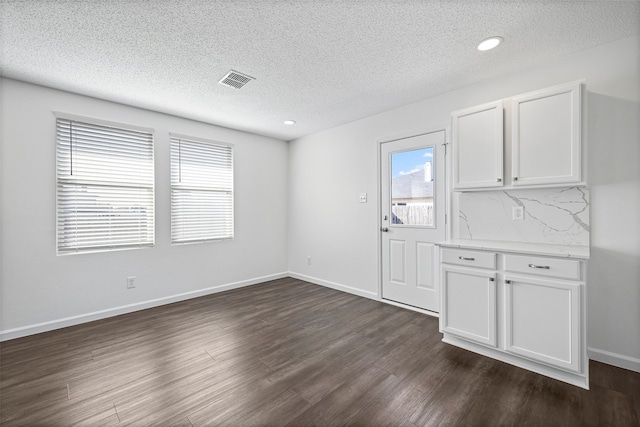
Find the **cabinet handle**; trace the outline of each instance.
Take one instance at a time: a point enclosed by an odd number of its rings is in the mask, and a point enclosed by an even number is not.
[[[502,179],[501,178],[497,178],[497,182],[502,182]]]
[[[460,261],[461,260],[470,261],[474,261],[475,259],[476,258],[469,257],[465,257],[459,256]]]
[[[506,285],[507,284],[511,284],[512,283],[511,280],[505,280]]]
[[[489,278],[490,283],[491,282],[494,282],[496,280],[493,278]]]
[[[545,266],[532,264],[528,264],[528,265],[530,268],[543,269],[550,269],[550,266]]]
[[[516,181],[518,180],[518,177],[513,177],[513,180]]]

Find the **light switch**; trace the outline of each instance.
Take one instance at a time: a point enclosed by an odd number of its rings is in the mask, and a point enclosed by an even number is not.
[[[367,203],[367,193],[360,193],[359,196],[359,202],[362,203]]]

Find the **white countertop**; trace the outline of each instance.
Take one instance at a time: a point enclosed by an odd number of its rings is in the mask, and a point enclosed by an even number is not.
[[[451,239],[436,243],[436,245],[447,247],[470,249],[493,250],[493,251],[510,252],[572,258],[583,259],[589,259],[589,246],[583,246],[545,244],[518,242],[460,239]]]

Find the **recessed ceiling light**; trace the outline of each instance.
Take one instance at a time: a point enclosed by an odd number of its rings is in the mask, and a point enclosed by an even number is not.
[[[286,125],[294,125],[296,122],[293,120],[285,120],[283,123]]]
[[[478,46],[478,50],[483,51],[491,50],[492,49],[498,46],[503,40],[503,38],[498,36],[494,36],[486,39],[481,42]]]

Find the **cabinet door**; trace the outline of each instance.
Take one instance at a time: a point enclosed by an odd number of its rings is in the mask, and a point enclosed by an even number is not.
[[[445,265],[442,269],[442,305],[441,309],[442,331],[463,338],[479,343],[495,347],[497,343],[496,334],[496,296],[495,273]]]
[[[581,83],[572,83],[519,96],[512,99],[512,180],[514,186],[582,183],[581,120]]]
[[[582,325],[581,324],[581,284],[516,276],[505,276],[505,347],[506,351],[573,372],[581,372],[581,360],[580,346]]]
[[[454,190],[499,187],[503,185],[503,105],[502,101],[496,102],[458,111],[452,113],[452,130]]]

